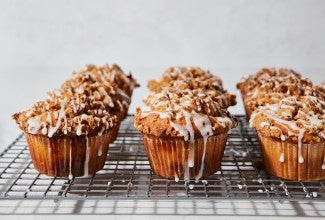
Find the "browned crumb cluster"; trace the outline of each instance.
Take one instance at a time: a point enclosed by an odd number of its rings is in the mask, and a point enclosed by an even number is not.
[[[49,92],[46,100],[36,103],[31,109],[14,114],[13,117],[22,130],[28,133],[46,135],[50,137],[60,135],[75,135],[96,134],[100,135],[115,126],[123,119],[123,113],[126,112],[130,103],[130,97],[134,88],[138,85],[131,75],[125,75],[117,65],[97,67],[93,65],[89,65],[85,70],[73,73],[71,77],[61,85],[60,89]]]

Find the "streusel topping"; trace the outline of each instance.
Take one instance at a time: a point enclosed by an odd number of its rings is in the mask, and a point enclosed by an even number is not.
[[[294,96],[301,95],[312,95],[313,90],[312,89],[313,85],[311,81],[307,78],[303,78],[300,74],[291,69],[283,68],[275,69],[277,68],[264,68],[258,72],[254,75],[252,75],[247,78],[243,78],[236,86],[241,90],[243,94],[249,97],[256,97],[257,95],[269,93],[280,93]]]
[[[115,65],[112,66],[96,67],[92,65],[79,72],[75,72],[67,81],[63,83],[59,90],[50,91],[46,100],[37,103],[29,110],[14,114],[13,117],[22,130],[31,134],[41,134],[49,137],[61,135],[89,135],[94,134],[101,135],[118,124],[120,113],[127,110],[130,100],[129,90],[132,93],[133,88],[138,84],[130,77],[125,77],[130,81],[125,81],[126,87],[121,80],[114,80],[122,77],[115,77],[122,74],[121,72],[115,73],[119,68]]]
[[[250,125],[266,136],[276,138],[283,140],[289,140],[294,142],[311,143],[320,142],[325,140],[325,102],[317,97],[311,96],[298,96],[300,97],[291,96],[283,99],[278,103],[258,107],[254,112],[250,120]]]
[[[98,81],[103,82],[103,83],[108,81],[112,84],[116,85],[117,88],[122,90],[124,92],[129,96],[131,96],[133,91],[136,87],[139,87],[139,85],[135,79],[133,78],[131,73],[127,74],[125,74],[119,66],[115,64],[110,65],[106,64],[108,65],[99,66],[93,65],[87,65],[85,69],[73,75],[72,78],[81,74],[87,74],[91,73]]]
[[[236,95],[229,93],[223,89],[222,82],[220,78],[214,75],[209,71],[205,71],[200,68],[196,67],[171,67],[162,74],[161,80],[153,80],[149,81],[148,86],[149,90],[157,93],[161,92],[167,88],[168,89],[171,87],[177,88],[179,90],[193,90],[200,89],[205,90],[207,94],[213,98],[216,97],[220,100],[223,100],[218,102],[223,108],[227,108],[236,104]]]

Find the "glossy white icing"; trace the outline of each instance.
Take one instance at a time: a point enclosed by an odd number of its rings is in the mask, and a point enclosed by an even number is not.
[[[98,148],[98,156],[102,156],[103,152],[103,147],[101,144]]]
[[[179,178],[177,174],[175,174],[175,182],[179,182]]]
[[[105,127],[102,127],[100,131],[98,132],[98,136],[102,136],[105,130]]]
[[[202,176],[204,168],[204,164],[206,152],[206,148],[207,140],[209,136],[213,135],[213,133],[211,123],[209,117],[204,115],[205,116],[202,116],[195,112],[192,112],[193,117],[193,121],[195,125],[200,132],[203,138],[204,147],[203,150],[201,161],[200,169],[198,174],[195,179],[196,179],[197,182]]]
[[[286,139],[285,135],[281,134],[280,139],[283,141],[287,140]]]
[[[270,126],[270,123],[268,122],[261,122],[260,125],[262,128],[268,126]]]
[[[89,165],[90,153],[89,138],[88,136],[85,137],[86,141],[86,153],[85,158],[84,171],[84,175],[85,177],[89,176]]]
[[[282,164],[285,160],[284,153],[281,153],[280,156],[279,160]]]
[[[304,129],[300,129],[299,131],[298,140],[298,159],[299,163],[304,163],[304,158],[302,154],[302,138],[303,140],[305,130]]]
[[[72,168],[72,147],[70,144],[69,155],[69,176],[68,177],[70,180],[73,179]]]
[[[81,120],[80,120],[77,127],[76,131],[76,135],[79,136],[82,134],[82,130],[83,124],[81,124]]]
[[[27,128],[28,133],[32,134],[36,134],[39,130],[41,127],[41,121],[39,116],[34,116],[36,117],[29,118],[27,122],[28,124],[28,128]]]
[[[51,123],[50,126],[48,130],[48,137],[52,137],[55,132],[57,132],[57,131],[60,127],[62,123],[62,120],[64,120],[65,126],[65,130],[64,128],[65,132],[64,132],[65,134],[67,130],[66,128],[67,124],[67,120],[65,112],[65,107],[66,101],[62,101],[61,103],[61,107],[57,118],[57,122],[55,126],[53,127]]]

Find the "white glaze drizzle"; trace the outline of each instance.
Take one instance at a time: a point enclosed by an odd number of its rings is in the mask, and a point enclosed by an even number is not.
[[[148,109],[140,108],[143,109],[141,113],[141,117],[143,118],[149,115],[150,114],[158,114],[161,119],[170,118],[171,114],[168,112],[150,111],[152,110]]]
[[[28,127],[27,129],[28,133],[32,134],[36,134],[41,127],[41,121],[39,116],[35,116],[37,117],[29,118],[27,122],[28,123]]]
[[[188,163],[188,167],[194,167],[194,157],[195,159],[194,150],[194,131],[191,120],[192,114],[187,113],[189,112],[184,111],[184,114],[186,122],[185,128],[188,132],[189,136],[189,146]]]
[[[86,154],[84,168],[84,176],[87,177],[89,176],[89,161],[90,151],[89,142],[89,138],[86,134],[85,138],[86,140]]]
[[[325,155],[324,157],[322,166],[322,170],[325,170]]]
[[[175,174],[175,182],[179,182],[179,178],[177,174]]]
[[[103,152],[103,148],[102,150],[103,146],[101,144],[98,149],[98,156],[102,156]]]
[[[188,166],[190,167],[194,167],[195,150],[194,147],[194,140],[190,140],[189,143],[189,147],[188,162]]]
[[[45,135],[47,134],[47,131],[46,122],[43,122],[41,123],[43,127],[41,130],[42,134]]]
[[[264,121],[260,123],[260,125],[262,128],[268,126],[270,126],[270,123],[268,122],[264,122]]]
[[[183,136],[185,141],[188,141],[189,139],[189,134],[187,129],[183,125],[177,124],[171,121],[170,120],[170,125],[177,131],[178,131],[181,136]]]
[[[70,146],[69,155],[69,174],[68,178],[71,179],[73,179],[72,170],[72,147],[73,146],[69,145]]]
[[[102,135],[104,132],[105,131],[105,127],[102,127],[100,131],[98,132],[98,136],[102,136]]]
[[[232,122],[230,118],[226,117],[218,117],[216,118],[219,123],[223,128],[228,127],[230,129]]]
[[[195,178],[197,182],[202,176],[204,168],[204,163],[206,151],[206,145],[208,137],[212,135],[213,133],[211,123],[208,117],[209,116],[202,116],[197,113],[193,111],[192,113],[193,117],[193,122],[200,132],[203,138],[204,146],[203,152],[202,156],[200,169],[198,174]]]
[[[52,137],[54,134],[60,127],[62,123],[62,119],[63,119],[65,124],[65,133],[64,131],[65,135],[67,131],[66,127],[67,129],[67,121],[65,111],[65,102],[67,101],[62,101],[61,104],[61,106],[57,120],[57,122],[55,126],[53,127],[51,124],[48,130],[48,137]]]
[[[83,124],[81,124],[81,120],[80,120],[77,127],[76,132],[77,136],[80,136],[82,134],[82,130]]]
[[[280,156],[279,160],[282,164],[285,160],[284,153],[281,153]]]
[[[298,140],[298,159],[299,163],[304,163],[304,159],[302,153],[302,138],[303,140],[305,130],[304,129],[300,129],[299,131]]]

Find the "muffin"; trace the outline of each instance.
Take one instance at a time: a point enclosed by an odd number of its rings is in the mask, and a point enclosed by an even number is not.
[[[284,98],[290,96],[294,96],[315,95],[312,82],[308,79],[303,77],[298,73],[291,69],[279,68],[280,69],[270,68],[264,68],[254,75],[252,75],[247,78],[243,78],[237,85],[237,87],[241,92],[242,97],[247,117],[249,119],[252,113],[258,106],[262,106],[266,104],[272,104],[277,103]]]
[[[275,176],[291,180],[318,180],[325,179],[325,101],[314,96],[291,96],[283,99],[278,103],[258,107],[251,116],[250,125],[256,129],[260,143],[266,171]]]
[[[182,75],[184,71],[179,73],[183,76],[178,80],[171,80],[170,82],[160,81],[152,81],[148,83],[150,88],[154,83],[156,88],[144,101],[147,106],[141,108],[137,108],[134,120],[134,125],[142,134],[149,161],[153,172],[160,176],[178,181],[180,179],[184,179],[185,181],[194,180],[198,181],[201,177],[206,177],[215,173],[220,169],[222,159],[228,135],[231,129],[237,126],[237,121],[226,109],[230,103],[235,102],[232,94],[229,99],[211,96],[211,91],[207,91],[204,86],[198,86],[199,83],[207,83],[203,80],[198,82],[199,79],[192,75]],[[221,87],[220,96],[225,92]],[[218,91],[215,87],[213,90]]]
[[[13,118],[25,133],[34,167],[41,173],[49,176],[58,177],[76,177],[93,175],[104,166],[107,154],[109,143],[115,140],[120,122],[121,117],[118,113],[124,111],[127,106],[117,86],[106,78],[103,72],[94,73],[89,71],[83,72],[75,73],[58,89],[48,93],[47,99],[36,103],[31,109],[14,114]]]

